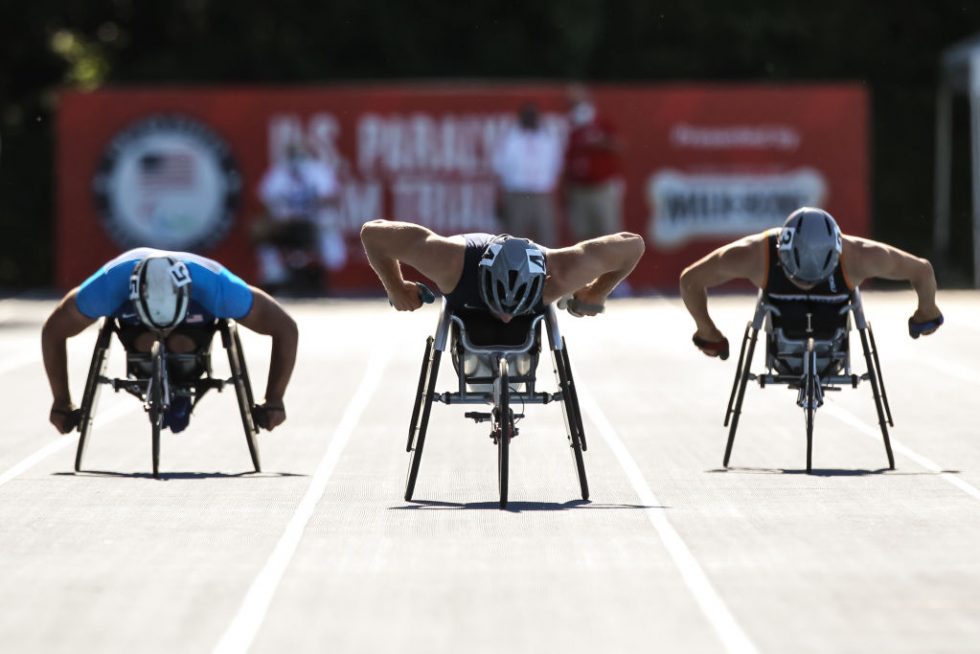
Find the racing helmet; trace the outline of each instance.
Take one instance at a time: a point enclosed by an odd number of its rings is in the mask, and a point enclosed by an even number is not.
[[[790,214],[780,232],[778,244],[778,257],[783,270],[789,279],[800,284],[814,285],[823,281],[832,275],[838,263],[842,247],[842,239],[840,230],[834,218],[824,210],[810,207],[803,207]]]
[[[480,296],[493,313],[515,316],[532,312],[541,298],[546,275],[546,266],[544,253],[538,246],[526,239],[503,235],[495,238],[487,247],[479,263],[479,286]]]
[[[150,256],[139,261],[131,273],[129,287],[129,297],[133,302],[141,322],[153,331],[168,331],[181,323],[186,315],[190,296],[191,277],[186,265],[181,261],[171,256]]]

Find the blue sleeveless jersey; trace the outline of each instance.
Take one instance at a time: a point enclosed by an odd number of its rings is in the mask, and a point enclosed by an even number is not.
[[[136,316],[135,308],[129,298],[129,278],[138,261],[150,256],[169,256],[184,262],[191,276],[191,295],[186,322],[201,322],[215,318],[240,319],[249,313],[253,300],[252,293],[247,284],[218,262],[192,253],[160,250],[149,248],[137,248],[123,253],[106,264],[81,284],[76,297],[76,305],[82,314],[93,319],[106,316],[124,319]]]

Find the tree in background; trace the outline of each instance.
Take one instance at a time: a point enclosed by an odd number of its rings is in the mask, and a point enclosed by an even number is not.
[[[363,0],[277,0],[91,0],[81,4],[39,0],[26,4],[1,0],[0,17],[0,287],[26,287],[50,284],[54,202],[52,126],[59,87],[94,88],[104,85],[187,83],[329,83],[344,80],[445,79],[534,79],[615,81],[857,81],[867,84],[872,94],[873,218],[876,236],[920,253],[931,236],[934,97],[939,55],[946,46],[980,29],[980,4],[946,0],[902,0],[855,3],[836,0],[805,6],[771,0],[691,0],[682,4],[644,0],[568,0],[448,2],[429,0],[406,3]],[[969,197],[954,197],[955,225],[967,230]],[[968,251],[956,251],[961,261],[969,261]]]

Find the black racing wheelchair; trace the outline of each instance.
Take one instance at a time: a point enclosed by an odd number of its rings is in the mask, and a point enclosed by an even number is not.
[[[514,408],[532,404],[561,403],[568,440],[578,477],[583,501],[590,497],[582,453],[587,449],[582,419],[565,341],[559,332],[555,308],[550,304],[542,315],[518,316],[505,325],[485,312],[452,312],[444,300],[435,334],[427,338],[408,436],[407,450],[411,455],[404,498],[412,501],[433,403],[490,405],[490,411],[469,411],[464,415],[478,423],[489,422],[490,436],[497,449],[497,466],[500,509],[506,508],[508,499],[509,459],[510,440],[518,433],[517,422],[525,416]],[[537,390],[536,370],[541,350],[542,322],[548,336],[558,387],[557,393]],[[435,389],[442,355],[448,346],[459,383],[455,390],[438,393]]]
[[[150,353],[135,351],[132,347],[131,328],[124,327],[114,318],[104,318],[98,334],[80,407],[76,412],[77,428],[80,433],[74,469],[81,472],[83,459],[91,432],[101,385],[111,386],[115,392],[124,391],[140,399],[150,420],[152,436],[152,470],[154,478],[159,478],[161,433],[165,427],[165,417],[175,397],[188,398],[190,412],[209,390],[220,391],[229,383],[234,387],[246,440],[255,472],[261,471],[257,439],[261,419],[260,410],[256,407],[236,323],[226,319],[217,319],[203,326],[194,325],[196,349],[192,353],[182,354],[167,351],[165,339],[157,334]],[[114,332],[126,349],[126,378],[113,378],[104,375]],[[220,332],[222,345],[227,352],[231,375],[228,379],[213,377],[211,362],[212,340],[215,332]]]
[[[724,424],[730,430],[722,465],[728,467],[746,388],[749,381],[757,381],[761,387],[783,384],[797,391],[797,405],[803,408],[806,428],[806,471],[811,471],[815,411],[824,404],[824,392],[840,390],[844,386],[857,387],[861,381],[869,381],[890,469],[894,469],[894,459],[887,427],[894,425],[883,381],[877,347],[871,326],[865,318],[859,290],[855,288],[851,293],[823,298],[812,296],[789,298],[760,292],[753,319],[746,326]],[[867,372],[860,374],[851,372],[849,338],[852,327],[857,329],[861,341]],[[765,372],[754,373],[750,370],[759,332],[765,330]]]

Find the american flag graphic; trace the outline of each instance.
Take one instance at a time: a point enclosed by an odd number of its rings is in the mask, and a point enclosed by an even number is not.
[[[141,187],[147,190],[158,190],[185,189],[193,186],[195,174],[195,165],[193,153],[185,151],[165,151],[144,154],[139,161],[139,182]]]

